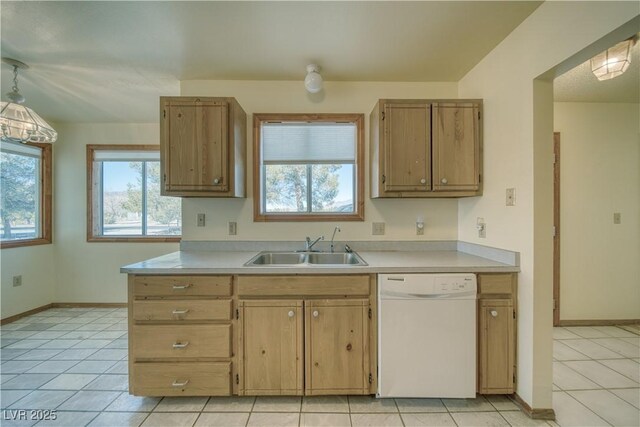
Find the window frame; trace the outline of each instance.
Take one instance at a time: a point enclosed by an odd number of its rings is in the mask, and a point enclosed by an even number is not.
[[[317,114],[295,113],[255,113],[253,117],[253,134],[254,138],[253,155],[253,190],[254,222],[312,222],[335,221],[364,221],[364,114],[358,113],[325,113]],[[261,133],[262,125],[267,122],[347,123],[352,123],[356,126],[354,187],[355,191],[354,212],[346,214],[332,213],[268,213],[262,212],[263,200],[263,194],[262,172],[263,168],[262,157],[262,140]]]
[[[52,208],[52,159],[53,155],[52,150],[52,144],[26,142],[25,145],[40,148],[42,151],[40,164],[39,183],[39,219],[40,237],[29,239],[13,240],[0,242],[0,249],[50,244],[53,242],[52,231],[52,217],[53,213]]]
[[[98,200],[101,194],[101,177],[99,180],[100,173],[98,165],[94,161],[96,151],[156,151],[160,152],[160,145],[113,145],[90,144],[86,145],[87,177],[87,242],[104,242],[109,243],[113,242],[148,243],[159,243],[180,242],[183,236],[123,236],[119,237],[115,236],[105,236],[94,233],[100,226],[99,212],[96,211],[94,201]]]

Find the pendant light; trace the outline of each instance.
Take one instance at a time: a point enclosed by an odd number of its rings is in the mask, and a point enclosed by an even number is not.
[[[599,81],[610,80],[624,73],[629,67],[631,59],[631,49],[638,38],[632,37],[615,45],[603,52],[593,57],[590,62],[592,71]]]
[[[306,90],[311,93],[317,93],[321,91],[323,86],[323,81],[322,77],[319,72],[319,66],[315,64],[309,64],[306,68],[307,74],[305,78],[304,83]]]
[[[57,132],[43,119],[31,109],[22,105],[26,98],[19,92],[18,83],[18,69],[29,69],[27,65],[20,61],[8,58],[2,58],[3,62],[13,66],[13,84],[12,91],[6,94],[10,102],[1,102],[0,107],[0,137],[1,141],[27,143],[25,142],[46,143],[52,143],[56,141],[57,137]]]

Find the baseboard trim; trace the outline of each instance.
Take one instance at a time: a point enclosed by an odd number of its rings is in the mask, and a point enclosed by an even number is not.
[[[588,319],[584,320],[560,320],[558,325],[561,326],[608,326],[627,325],[640,324],[640,319]]]
[[[555,411],[551,408],[531,408],[528,403],[523,400],[516,392],[512,396],[512,400],[518,405],[523,412],[533,419],[550,420],[556,420]]]
[[[57,303],[52,303],[52,308],[126,308],[128,303],[86,303],[64,302]]]
[[[16,321],[22,318],[44,311],[53,307],[53,304],[50,303],[21,313],[1,319],[0,320],[0,325],[8,324]]]
[[[128,303],[81,303],[69,302],[67,303],[52,303],[41,306],[15,315],[0,319],[0,325],[8,324],[16,321],[20,319],[46,310],[52,308],[126,308]]]

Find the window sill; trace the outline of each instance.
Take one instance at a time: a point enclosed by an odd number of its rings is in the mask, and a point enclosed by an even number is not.
[[[36,239],[31,239],[8,241],[0,242],[0,249],[4,249],[21,247],[41,245],[50,244],[52,243],[51,239],[41,238]]]
[[[364,214],[362,210],[360,213],[348,214],[306,214],[302,215],[296,214],[258,214],[254,216],[254,222],[329,222],[352,221],[364,221]]]
[[[182,237],[145,237],[141,236],[121,237],[103,237],[91,236],[87,238],[87,242],[92,243],[167,243],[180,242]]]

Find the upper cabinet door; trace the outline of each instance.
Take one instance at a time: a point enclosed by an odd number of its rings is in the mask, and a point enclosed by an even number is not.
[[[385,192],[419,192],[429,191],[431,187],[431,161],[430,138],[431,129],[430,104],[420,103],[385,103],[382,118],[384,134],[383,138],[384,160],[382,183]]]
[[[432,115],[433,183],[433,191],[472,191],[480,189],[480,140],[481,136],[480,121],[480,105],[476,103],[443,103],[439,104],[432,104]]]
[[[233,98],[161,97],[161,159],[163,174],[163,194],[183,196],[233,197],[244,197],[244,190],[246,114]]]

